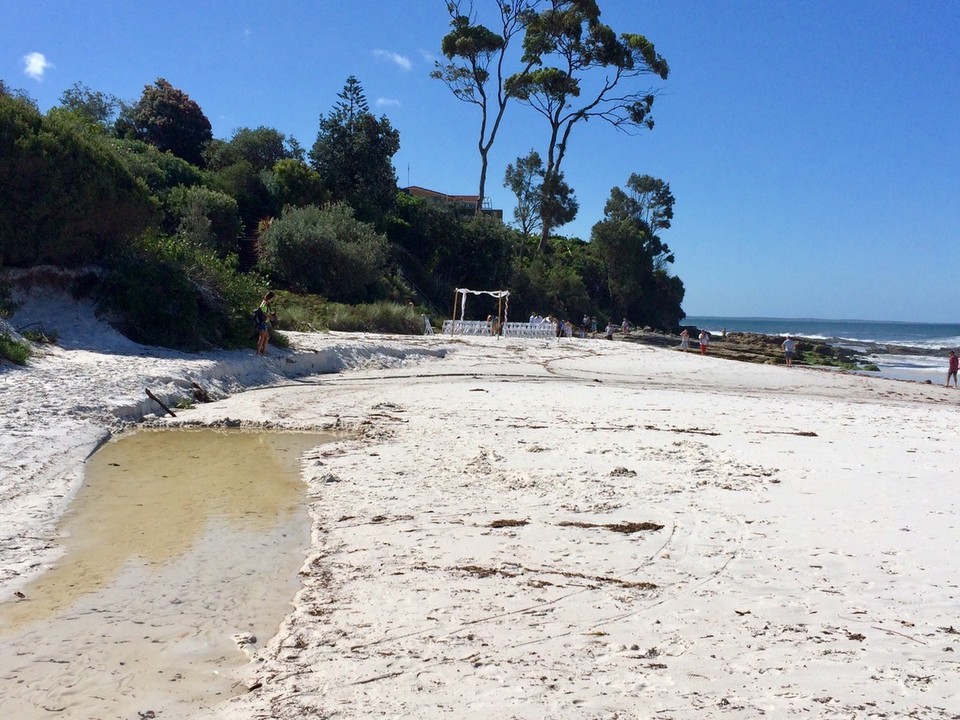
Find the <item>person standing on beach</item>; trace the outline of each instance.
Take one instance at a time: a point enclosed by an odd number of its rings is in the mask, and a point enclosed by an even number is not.
[[[948,374],[946,382],[946,386],[949,387],[951,377],[953,378],[954,386],[957,387],[957,381],[958,369],[960,369],[960,358],[956,355],[955,351],[951,350],[949,356]]]
[[[699,345],[701,354],[705,356],[710,340],[710,336],[708,332],[704,330],[702,330],[699,335]]]
[[[786,366],[791,368],[795,350],[795,342],[788,335],[781,346],[784,349]]]
[[[685,327],[680,334],[681,341],[680,345],[680,349],[685,351],[689,350],[689,332]]]
[[[268,320],[272,323],[276,323],[276,316],[272,309],[270,304],[275,296],[273,291],[269,291],[265,295],[262,301],[255,312],[255,318],[257,326],[258,334],[257,355],[267,355],[267,348],[269,339]]]

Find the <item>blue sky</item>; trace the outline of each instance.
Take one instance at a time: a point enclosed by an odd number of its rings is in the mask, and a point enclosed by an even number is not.
[[[960,231],[960,143],[960,4],[949,0],[725,0],[600,0],[604,21],[618,31],[646,34],[671,65],[670,79],[648,83],[658,91],[654,131],[630,136],[596,122],[575,129],[564,170],[580,201],[580,217],[559,232],[587,239],[613,186],[624,186],[631,172],[654,175],[669,182],[676,200],[674,225],[662,235],[676,255],[673,270],[686,284],[685,311],[690,315],[774,316],[952,322],[960,319],[955,307]],[[297,138],[307,149],[315,141],[319,115],[330,111],[349,74],[358,77],[374,112],[386,115],[401,135],[401,149],[394,159],[400,185],[416,184],[451,193],[476,193],[479,168],[477,149],[478,114],[428,76],[449,23],[444,0],[322,0],[290,2],[204,0],[200,2],[5,0],[0,4],[0,75],[10,86],[24,89],[47,111],[74,82],[133,101],[160,76],[190,95],[211,119],[215,137],[228,138],[236,128],[267,125]],[[546,136],[541,117],[525,107],[512,106],[492,156],[486,194],[510,216],[514,202],[501,183],[505,165],[532,148],[544,151]],[[474,0],[482,20],[490,8],[489,0]]]

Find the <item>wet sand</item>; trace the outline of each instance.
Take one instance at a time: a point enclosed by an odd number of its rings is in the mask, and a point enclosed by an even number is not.
[[[147,711],[172,716],[215,704],[238,691],[238,674],[258,645],[274,634],[300,584],[296,576],[310,537],[304,485],[300,477],[300,455],[325,441],[321,435],[182,430],[140,432],[109,443],[87,462],[85,482],[59,527],[65,553],[56,565],[20,591],[24,598],[0,604],[0,677],[4,678],[4,718],[128,718]]]

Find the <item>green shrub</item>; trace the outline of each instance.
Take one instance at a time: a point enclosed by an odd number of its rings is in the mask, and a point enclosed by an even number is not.
[[[157,219],[157,205],[143,184],[134,179],[120,162],[107,142],[94,134],[83,132],[60,116],[43,117],[29,104],[11,97],[0,95],[0,216],[0,263],[21,267],[45,262],[69,266],[98,261],[151,225]]]
[[[20,365],[25,365],[31,353],[28,345],[11,338],[7,333],[0,333],[0,357],[8,360]]]
[[[224,193],[201,186],[178,186],[170,191],[167,198],[168,231],[177,233],[187,240],[213,249],[222,257],[238,252],[237,238],[241,236],[243,229],[236,200]]]
[[[142,141],[125,139],[111,139],[110,143],[115,155],[133,177],[140,179],[152,193],[162,198],[174,187],[199,185],[204,180],[200,170],[186,161],[172,155]]]
[[[213,251],[176,238],[149,235],[142,237],[113,259],[110,270],[99,291],[100,306],[120,331],[136,342],[188,350],[255,345],[255,328],[251,315],[265,290],[264,284],[255,275],[244,275],[236,272],[236,257],[221,259]]]
[[[333,300],[344,302],[359,302],[369,299],[372,289],[384,273],[388,252],[386,238],[374,230],[373,226],[356,220],[352,209],[341,203],[325,209],[310,206],[302,208],[287,208],[270,226],[260,239],[260,267],[272,276],[282,280],[295,290],[322,295]]]
[[[280,207],[288,205],[297,206],[315,205],[323,202],[326,195],[319,174],[302,161],[289,158],[285,158],[276,162],[271,171],[263,175],[265,185]]]

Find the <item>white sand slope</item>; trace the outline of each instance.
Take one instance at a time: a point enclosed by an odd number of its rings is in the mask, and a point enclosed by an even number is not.
[[[350,434],[307,455],[304,465],[314,519],[313,540],[292,611],[249,668],[252,691],[195,717],[238,718],[556,718],[957,717],[960,709],[960,592],[957,554],[960,446],[954,440],[959,393],[944,388],[812,370],[750,365],[617,341],[406,338],[334,334],[293,336],[296,350],[263,362],[248,352],[193,356],[141,348],[98,353],[96,337],[82,349],[56,349],[27,368],[0,371],[0,519],[0,600],[57,553],[49,529],[79,480],[79,462],[107,432],[151,409],[142,399],[145,385],[169,399],[197,380],[223,398],[161,422],[340,428]]]

